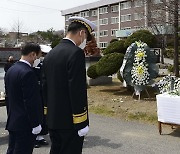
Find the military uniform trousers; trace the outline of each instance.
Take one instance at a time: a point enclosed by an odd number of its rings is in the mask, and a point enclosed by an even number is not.
[[[82,149],[84,138],[85,137],[79,137],[78,132],[77,130],[65,129],[67,130],[60,130],[62,129],[54,130],[50,129],[49,132],[52,144],[51,147],[50,154],[80,154],[82,153]]]
[[[31,131],[9,131],[9,144],[7,152],[7,154],[32,154],[34,146],[36,135],[33,135]]]

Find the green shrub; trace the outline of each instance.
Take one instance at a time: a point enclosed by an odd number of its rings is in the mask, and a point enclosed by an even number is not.
[[[174,65],[169,65],[167,69],[168,69],[169,72],[174,72]],[[179,64],[179,68],[180,70],[180,66]]]
[[[118,39],[113,39],[109,42],[112,43],[118,41]]]
[[[110,43],[106,49],[102,51],[104,52],[103,53],[104,55],[112,53],[125,53],[126,49],[124,45],[125,40],[124,42],[124,40],[120,40],[118,41],[117,41]]]
[[[125,46],[126,48],[136,41],[137,41],[141,40],[142,42],[147,43],[148,46],[151,47],[156,47],[156,39],[154,35],[150,32],[147,30],[139,30],[135,32],[133,34],[127,38],[125,42]]]
[[[108,54],[102,57],[98,62],[96,67],[96,71],[99,76],[107,76],[117,73],[117,72],[119,69],[121,67],[124,55],[120,53],[110,53],[112,54]]]
[[[174,49],[172,48],[166,48],[164,52],[164,56],[168,58],[174,58]]]
[[[117,77],[122,83],[123,81],[123,79],[120,73],[120,68],[117,73]]]
[[[174,45],[174,39],[173,38],[169,38],[168,40],[167,38],[167,44],[166,44],[168,48],[172,48]]]
[[[92,65],[88,68],[87,72],[87,76],[93,79],[97,78],[98,76],[97,71],[96,73],[96,69],[97,63]]]
[[[168,71],[171,72],[173,72],[174,68],[173,65],[169,65],[168,67]]]

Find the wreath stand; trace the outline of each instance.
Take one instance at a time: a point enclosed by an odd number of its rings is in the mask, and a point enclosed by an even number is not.
[[[148,97],[149,99],[150,97],[150,96],[148,92],[147,88],[144,89]],[[141,91],[138,95],[138,100],[142,99],[141,98]],[[133,98],[135,94],[135,90],[132,95]]]

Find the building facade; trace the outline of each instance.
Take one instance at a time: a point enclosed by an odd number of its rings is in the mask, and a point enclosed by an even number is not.
[[[118,37],[116,37],[117,31],[125,31],[126,34],[128,30],[133,30],[133,31],[141,29],[147,29],[151,28],[151,30],[153,26],[157,26],[153,29],[159,30],[160,28],[164,29],[164,26],[167,25],[171,18],[168,12],[166,7],[168,7],[161,1],[163,0],[99,0],[99,1],[80,6],[62,11],[62,15],[65,16],[65,31],[67,28],[69,23],[68,22],[69,17],[74,16],[81,16],[86,18],[90,20],[96,24],[97,25],[97,29],[94,33],[98,46],[98,47],[102,48],[106,48],[111,40]],[[163,33],[161,29],[159,33]],[[166,2],[171,1],[169,0],[165,0]]]

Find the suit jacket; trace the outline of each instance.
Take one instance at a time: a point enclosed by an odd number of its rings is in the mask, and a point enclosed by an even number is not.
[[[6,129],[10,131],[32,130],[32,128],[37,127],[42,121],[42,112],[41,101],[38,83],[37,78],[32,68],[27,64],[19,61],[14,64],[7,72],[5,78],[5,86],[6,94],[8,98],[8,117],[7,122]]]
[[[45,101],[47,105],[47,113],[48,127],[51,129],[74,129],[78,130],[83,128],[89,124],[88,116],[87,95],[86,75],[85,62],[85,56],[83,50],[76,46],[69,40],[63,39],[60,43],[47,54],[43,62],[43,69],[44,75],[43,90]]]

